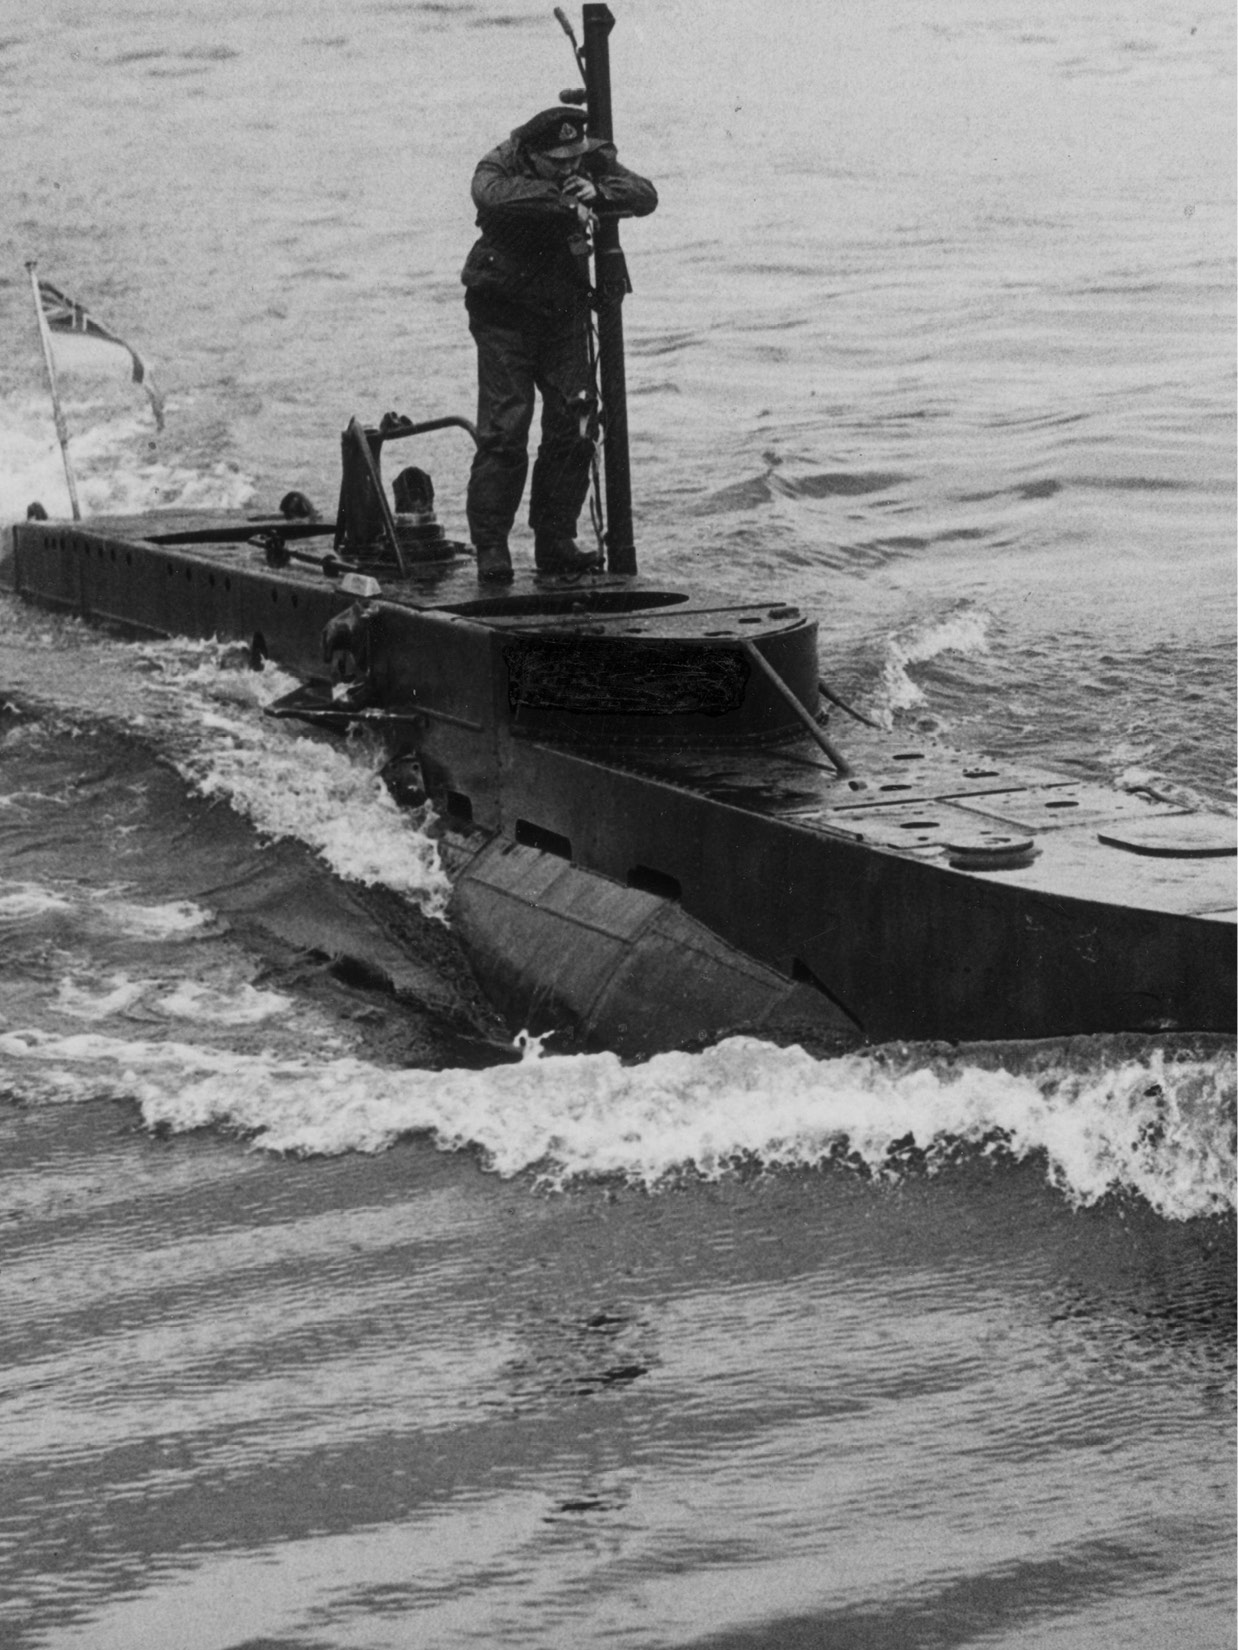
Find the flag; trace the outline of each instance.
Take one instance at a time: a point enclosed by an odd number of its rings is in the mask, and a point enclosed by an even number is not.
[[[163,428],[163,400],[138,352],[90,315],[86,309],[46,281],[39,280],[37,284],[42,313],[58,371],[114,376],[119,370],[128,372],[133,382],[141,385],[149,397],[158,427]]]

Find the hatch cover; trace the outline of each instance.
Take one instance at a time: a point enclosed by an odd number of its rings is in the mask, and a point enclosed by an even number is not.
[[[1132,836],[1148,821],[1172,814],[1181,816],[1185,810],[1173,803],[1152,803],[1144,796],[1083,782],[1072,782],[1030,786],[1015,790],[977,795],[954,794],[946,800],[974,815],[996,820],[1005,828],[1032,835],[1083,825],[1098,829],[1103,827],[1125,835],[1124,825],[1129,819]]]
[[[828,810],[805,811],[796,815],[797,821],[808,825],[819,824],[829,829],[841,829],[857,840],[923,854],[926,850],[939,849],[950,843],[992,842],[999,839],[996,827],[987,833],[981,818],[958,807],[934,799],[871,806],[862,809],[845,807]],[[1003,828],[1000,841],[1008,843],[1011,835]]]
[[[1142,855],[1171,858],[1198,858],[1219,857],[1238,853],[1234,821],[1222,817],[1180,814],[1170,817],[1107,827],[1096,834],[1102,843]]]

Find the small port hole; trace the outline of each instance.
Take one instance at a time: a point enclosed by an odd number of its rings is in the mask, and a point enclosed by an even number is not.
[[[526,820],[518,819],[516,823],[515,832],[517,842],[565,859],[571,860],[571,844],[568,838]]]
[[[629,870],[626,881],[629,887],[671,900],[680,900],[682,892],[681,885],[677,879],[657,869],[642,865],[637,865]]]
[[[471,824],[473,817],[473,809],[471,800],[467,795],[454,791],[447,791],[445,798],[446,810],[453,818]]]

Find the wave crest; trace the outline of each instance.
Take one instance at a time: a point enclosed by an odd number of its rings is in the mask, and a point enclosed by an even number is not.
[[[749,1038],[732,1038],[701,1053],[672,1052],[630,1067],[611,1054],[548,1057],[539,1041],[527,1038],[519,1063],[482,1070],[397,1070],[350,1056],[327,1061],[291,1060],[164,1042],[129,1042],[93,1035],[62,1037],[28,1031],[0,1034],[0,1086],[19,1099],[127,1097],[137,1100],[147,1125],[164,1133],[215,1126],[242,1134],[261,1149],[307,1155],[382,1151],[404,1136],[429,1135],[441,1150],[475,1149],[489,1170],[505,1177],[531,1172],[540,1187],[560,1190],[577,1178],[615,1177],[650,1190],[689,1178],[717,1179],[740,1172],[822,1169],[840,1162],[887,1182],[911,1172],[938,1173],[966,1153],[1015,1161],[1041,1159],[1049,1183],[1075,1206],[1089,1206],[1112,1194],[1136,1194],[1164,1217],[1179,1220],[1234,1211],[1235,1060],[1230,1046],[1171,1048],[1136,1038],[1096,1038],[945,1050],[915,1044],[823,1059]]]

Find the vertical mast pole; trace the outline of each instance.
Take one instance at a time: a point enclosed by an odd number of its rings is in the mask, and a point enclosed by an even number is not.
[[[631,290],[616,217],[602,214],[595,235],[595,275],[597,294],[597,328],[604,438],[603,449],[608,528],[607,562],[610,573],[629,575],[637,571],[633,531],[622,307],[623,296]],[[588,129],[591,136],[613,142],[608,35],[616,22],[606,3],[584,3],[583,26]]]
[[[37,260],[28,260],[26,266],[30,279],[46,369],[52,399],[55,427],[61,449],[73,519],[80,520],[81,516],[75,481],[68,450],[68,434],[60,402],[51,339],[45,316],[36,273]]]

